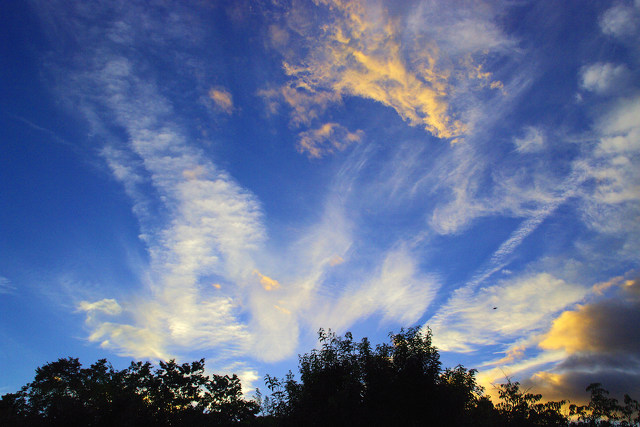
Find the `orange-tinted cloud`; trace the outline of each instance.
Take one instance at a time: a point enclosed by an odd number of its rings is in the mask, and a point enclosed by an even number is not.
[[[422,126],[436,136],[444,138],[456,138],[464,133],[466,127],[452,116],[446,99],[449,88],[449,72],[438,67],[439,50],[436,44],[420,39],[421,49],[413,49],[408,58],[406,46],[402,46],[399,24],[382,9],[371,11],[359,2],[326,1],[317,2],[329,7],[335,19],[333,23],[322,28],[323,32],[305,60],[294,64],[285,62],[285,70],[299,86],[328,89],[342,96],[357,96],[374,100],[394,109],[403,119],[415,126]]]
[[[227,114],[232,114],[233,110],[233,104],[232,97],[231,93],[227,90],[223,88],[211,88],[208,93],[209,97],[213,100],[217,108]]]
[[[269,277],[263,274],[256,270],[254,270],[253,274],[259,278],[260,283],[263,287],[265,290],[269,291],[274,290],[280,288],[280,283],[276,280]]]
[[[640,280],[635,280],[625,281],[620,293],[622,298],[608,299],[580,306],[577,310],[564,312],[554,321],[551,329],[540,342],[540,347],[544,349],[557,350],[564,350],[569,353],[588,352],[608,353],[628,349],[630,345],[640,350],[640,334],[633,325],[640,324]]]

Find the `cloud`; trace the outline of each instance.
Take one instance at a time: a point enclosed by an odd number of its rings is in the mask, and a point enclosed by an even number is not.
[[[591,394],[585,390],[589,384],[597,382],[602,384],[605,389],[609,391],[611,396],[616,398],[622,404],[624,394],[628,394],[635,399],[640,393],[640,366],[636,360],[630,360],[625,357],[612,357],[607,359],[601,358],[594,363],[587,358],[571,358],[573,364],[582,362],[586,364],[582,370],[575,370],[559,373],[544,371],[537,372],[529,378],[522,380],[522,386],[542,395],[546,400],[567,400],[575,404],[588,404]],[[595,365],[598,369],[594,370]]]
[[[544,149],[545,141],[544,135],[542,131],[538,128],[534,127],[527,127],[525,131],[525,135],[521,138],[516,138],[514,141],[517,151],[524,153],[529,153],[536,152],[540,151]]]
[[[631,74],[628,68],[623,64],[615,65],[611,63],[596,63],[585,67],[581,71],[581,85],[584,89],[595,92],[599,94],[607,94],[613,92],[618,92],[627,88],[627,83],[629,82]]]
[[[343,258],[338,255],[337,255],[332,258],[331,259],[329,263],[330,266],[336,266],[341,264],[345,262]]]
[[[638,29],[639,10],[640,8],[637,3],[635,7],[619,4],[607,10],[600,19],[600,27],[604,34],[610,35],[621,38],[626,36],[633,35]]]
[[[234,108],[231,93],[224,88],[211,88],[208,93],[209,98],[213,100],[216,108],[229,115],[233,113]]]
[[[351,95],[372,99],[392,108],[405,120],[414,125],[421,125],[437,136],[448,138],[461,135],[464,128],[462,124],[449,117],[444,96],[446,92],[446,78],[438,73],[434,66],[435,54],[427,47],[414,59],[422,65],[414,71],[410,70],[401,55],[397,31],[391,21],[379,10],[368,15],[363,5],[356,3],[324,3],[335,10],[335,21],[331,27],[327,27],[320,44],[316,46],[305,65],[300,66],[285,64],[286,73],[301,83],[310,87],[317,86],[329,89],[341,95]]]
[[[581,306],[576,310],[563,312],[553,323],[552,327],[539,344],[542,349],[563,350],[570,354],[581,352],[600,353],[625,353],[636,354],[640,353],[640,330],[628,326],[640,323],[640,280],[628,280],[621,285],[622,298],[606,300]]]
[[[589,174],[592,184],[587,190],[582,202],[582,213],[584,222],[595,230],[612,235],[625,236],[628,256],[635,256],[640,228],[637,218],[637,213],[640,206],[640,173],[636,165],[640,159],[640,126],[636,118],[640,113],[640,96],[618,100],[610,110],[599,118],[597,128],[600,136],[592,159],[585,167],[585,172]]]
[[[341,96],[337,93],[324,90],[317,90],[311,87],[286,85],[279,88],[261,89],[257,94],[266,100],[270,113],[276,113],[280,102],[286,103],[290,109],[290,121],[293,126],[309,125],[320,117],[330,105],[341,101]]]
[[[503,48],[507,43],[497,27],[484,17],[472,19],[460,17],[451,24],[460,28],[439,39],[432,33],[425,33],[423,29],[438,22],[441,17],[427,15],[421,7],[417,10],[404,10],[405,16],[393,16],[378,2],[348,2],[324,0],[317,2],[331,22],[320,27],[309,17],[313,14],[299,11],[286,22],[291,33],[296,35],[304,46],[306,54],[302,57],[290,52],[283,63],[284,71],[292,80],[279,90],[272,89],[261,92],[267,98],[281,96],[293,108],[292,119],[293,124],[308,124],[325,110],[328,104],[338,102],[346,97],[353,96],[372,100],[393,109],[404,120],[413,126],[420,126],[437,137],[455,141],[466,133],[468,127],[456,117],[456,112],[449,99],[457,78],[481,80],[480,86],[499,87],[498,83],[491,80],[491,73],[478,71],[482,68],[472,60],[471,54]],[[416,14],[421,15],[428,23],[415,21]],[[278,26],[277,40],[286,40]],[[448,48],[441,49],[440,42]]]
[[[333,329],[341,330],[356,321],[379,313],[385,322],[393,321],[405,325],[414,323],[420,318],[430,304],[440,286],[436,278],[420,273],[415,258],[405,246],[401,245],[387,252],[375,274],[365,280],[356,280],[347,285],[346,289],[337,301],[327,302],[316,315],[315,323],[322,325],[330,325]]]
[[[258,271],[254,270],[253,274],[259,278],[260,283],[266,291],[269,291],[274,290],[280,288],[280,283],[276,280],[264,275]]]
[[[599,296],[587,303],[565,312],[555,319],[550,329],[541,339],[539,345],[542,349],[561,351],[565,354],[563,360],[551,369],[537,372],[526,382],[549,394],[549,399],[558,396],[571,397],[581,400],[585,399],[584,389],[590,382],[600,382],[618,397],[625,393],[636,395],[640,392],[640,361],[637,356],[640,351],[640,333],[635,326],[640,322],[640,281],[636,279],[619,280],[615,278],[614,292]]]
[[[14,292],[16,288],[15,287],[8,278],[1,276],[0,277],[0,294],[10,294]]]
[[[278,25],[273,24],[269,26],[268,31],[269,41],[272,46],[276,48],[285,48],[289,41],[289,34],[287,30]]]
[[[112,299],[105,299],[91,303],[87,301],[81,301],[78,307],[79,309],[88,313],[94,312],[98,312],[107,314],[112,315],[119,315],[122,311],[122,307],[118,304],[116,300]]]
[[[320,158],[326,155],[334,153],[336,150],[341,151],[350,145],[361,141],[363,136],[363,131],[359,130],[351,132],[342,126],[336,123],[325,123],[321,127],[300,133],[299,136],[297,149],[301,153],[307,152],[310,158]]]
[[[455,291],[449,301],[425,324],[433,329],[435,344],[444,351],[470,352],[479,347],[506,342],[544,330],[551,322],[552,316],[569,305],[579,301],[586,292],[580,287],[546,273],[533,274],[501,281],[495,285],[474,290],[470,287],[464,287]]]
[[[637,118],[640,113],[640,97],[637,96],[630,99],[624,99],[618,102],[612,110],[601,119],[599,126],[603,136],[598,146],[599,151],[604,154],[623,155],[632,155],[640,153],[640,124],[638,124]]]
[[[115,349],[117,354],[124,356],[129,356],[138,359],[150,358],[153,359],[162,359],[166,360],[170,358],[170,354],[165,351],[166,343],[163,336],[146,328],[140,328],[126,324],[119,324],[108,322],[102,322],[96,326],[88,338],[89,342],[100,342],[100,346],[107,349]]]
[[[176,114],[170,101],[159,90],[156,81],[143,73],[144,61],[127,57],[111,37],[94,36],[92,31],[77,31],[83,37],[82,44],[93,47],[82,52],[87,56],[79,62],[92,65],[81,69],[65,69],[60,91],[73,100],[91,123],[100,137],[111,141],[100,151],[114,175],[124,186],[133,203],[149,253],[149,264],[141,268],[140,288],[116,299],[86,298],[77,305],[86,315],[86,326],[89,331],[88,339],[123,355],[158,358],[175,357],[189,351],[217,348],[228,358],[250,354],[250,338],[252,333],[240,319],[240,304],[254,267],[251,254],[261,246],[265,238],[261,207],[255,196],[240,186],[230,175],[213,164],[192,141],[188,129],[175,121]],[[137,9],[133,7],[118,19],[117,29],[104,22],[111,32],[127,37],[137,34]],[[229,111],[232,107],[230,93],[216,87],[210,94],[219,107]],[[115,126],[120,129],[117,136],[105,130]],[[213,280],[226,285],[217,289],[211,286]],[[177,18],[175,30],[185,29]],[[170,48],[180,50],[183,39]],[[149,17],[145,25],[158,25]]]

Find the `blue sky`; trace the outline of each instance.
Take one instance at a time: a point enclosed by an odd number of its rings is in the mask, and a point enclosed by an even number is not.
[[[70,354],[88,364],[104,356],[123,368],[130,359],[207,359],[209,370],[238,373],[248,388],[263,387],[261,377],[296,368],[297,354],[313,348],[319,326],[383,342],[388,332],[412,325],[430,326],[445,364],[479,368],[479,381],[488,388],[508,375],[553,398],[580,398],[589,382],[598,381],[612,391],[640,395],[640,280],[640,1],[503,2],[268,0],[227,2],[47,1],[6,2],[1,6],[0,155],[0,393],[13,391],[32,378],[34,367]]]

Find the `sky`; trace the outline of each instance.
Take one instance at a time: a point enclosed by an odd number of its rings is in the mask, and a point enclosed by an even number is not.
[[[314,348],[319,327],[384,343],[389,332],[415,325],[430,329],[444,365],[477,368],[479,382],[489,390],[508,376],[551,398],[584,399],[586,385],[597,381],[616,394],[640,394],[640,1],[493,1],[383,0],[93,1],[2,1],[0,24],[0,393],[12,392],[33,378],[34,368],[64,356],[78,357],[85,365],[105,357],[122,369],[132,360],[176,359],[185,362],[205,358],[211,372],[239,374],[246,389],[265,388],[262,377],[297,369],[297,355]]]

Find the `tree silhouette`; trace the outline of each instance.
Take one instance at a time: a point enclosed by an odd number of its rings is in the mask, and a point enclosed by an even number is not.
[[[105,360],[100,360],[87,369],[82,369],[79,359],[65,358],[45,365],[36,369],[34,381],[23,387],[19,392],[3,396],[0,405],[0,424],[19,425],[109,426],[172,425],[227,425],[251,420],[259,410],[257,402],[243,400],[240,381],[237,376],[204,375],[204,359],[190,363],[178,364],[173,360],[159,363],[159,367],[155,369],[151,363],[134,362],[125,370],[117,371]]]
[[[640,424],[640,404],[628,395],[624,394],[624,400],[625,406],[619,405],[617,399],[609,397],[609,392],[599,383],[592,383],[585,389],[591,393],[590,402],[585,406],[570,405],[570,414],[577,418],[577,422],[572,423],[572,425],[579,426],[596,426],[601,427],[617,425],[626,426],[636,426]]]
[[[437,349],[432,345],[431,331],[411,328],[390,335],[390,343],[379,345],[374,349],[366,338],[357,344],[349,332],[343,338],[330,331],[319,330],[320,348],[299,356],[300,383],[296,381],[291,373],[281,380],[267,375],[265,380],[273,395],[265,401],[265,410],[278,424],[297,425],[475,425],[473,415],[479,415],[482,411],[474,411],[480,402],[488,409],[487,401],[481,399],[482,390],[475,381],[475,370],[467,370],[462,366],[442,371]]]
[[[542,396],[521,389],[519,383],[510,380],[498,386],[499,401],[494,405],[476,382],[476,370],[458,366],[443,369],[430,330],[414,327],[389,334],[389,342],[372,346],[366,337],[357,343],[350,332],[340,337],[330,330],[318,330],[319,347],[299,356],[299,381],[291,371],[282,379],[266,375],[265,382],[271,394],[263,398],[259,391],[257,400],[245,400],[242,394],[240,381],[236,375],[205,375],[205,359],[181,364],[173,360],[160,362],[157,367],[149,362],[132,362],[128,368],[118,371],[103,358],[85,369],[76,358],[60,359],[37,368],[34,380],[15,393],[5,394],[0,400],[0,426],[178,426],[231,425],[290,426],[476,426],[509,427],[558,426],[640,426],[640,404],[629,396],[624,395],[624,407],[597,382],[586,387],[591,394],[591,401],[585,406],[570,405],[568,415],[561,411],[566,401],[543,401]]]
[[[541,404],[542,394],[533,394],[520,391],[520,383],[508,379],[507,383],[499,385],[499,396],[501,400],[496,407],[501,416],[503,425],[516,426],[566,426],[568,423],[568,418],[562,414],[561,408],[567,401],[551,401]]]

